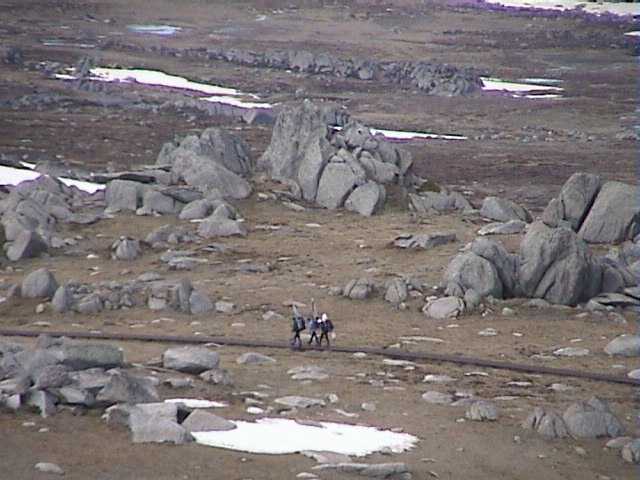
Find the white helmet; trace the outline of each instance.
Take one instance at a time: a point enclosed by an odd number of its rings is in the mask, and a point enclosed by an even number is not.
[[[328,320],[328,317],[326,313],[323,313],[322,316],[322,321],[324,322]]]

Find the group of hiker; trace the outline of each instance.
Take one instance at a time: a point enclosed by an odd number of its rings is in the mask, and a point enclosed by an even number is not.
[[[322,347],[323,340],[326,340],[327,347],[331,348],[330,339],[330,334],[334,329],[333,324],[326,313],[319,314],[316,310],[314,301],[312,299],[312,312],[306,317],[300,313],[294,304],[293,308],[292,331],[294,335],[290,342],[293,349],[301,349],[303,344],[300,335],[302,331],[309,329],[310,337],[307,345],[312,345],[315,341],[315,346]],[[318,336],[318,331],[321,334]]]

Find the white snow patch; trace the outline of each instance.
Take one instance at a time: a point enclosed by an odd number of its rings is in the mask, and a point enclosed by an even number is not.
[[[395,453],[400,453],[413,447],[419,439],[413,435],[382,430],[371,427],[325,422],[321,422],[321,427],[300,424],[291,419],[263,418],[255,422],[235,421],[237,428],[227,431],[193,432],[196,442],[204,445],[252,453],[273,454],[288,454],[308,450],[333,452],[347,455],[364,456],[386,448]]]
[[[10,185],[15,186],[22,182],[36,179],[42,175],[41,173],[30,170],[4,166],[0,166],[0,185]],[[99,190],[105,189],[105,185],[62,177],[57,178],[67,186],[74,186],[81,190],[92,194]]]
[[[400,131],[370,128],[370,130],[373,135],[380,134],[386,138],[399,140],[420,139],[432,139],[455,140],[467,140],[467,137],[460,135],[438,134],[423,132]]]
[[[502,91],[516,93],[548,92],[562,92],[564,88],[548,85],[541,85],[536,82],[528,83],[524,83],[512,82],[490,77],[481,77],[483,84],[482,90],[487,91]]]
[[[527,8],[562,11],[578,10],[598,15],[607,14],[611,14],[621,16],[637,15],[640,13],[637,3],[588,2],[573,0],[485,0],[487,3],[501,5],[506,7]]]
[[[176,398],[172,399],[168,399],[164,400],[164,403],[179,403],[183,404],[188,408],[223,408],[229,405],[225,402],[220,402],[208,400],[201,399],[185,398]]]
[[[226,104],[243,108],[261,108],[268,109],[273,107],[273,105],[268,103],[246,102],[233,97],[225,96],[214,96],[202,98],[202,100],[215,103],[219,103]]]
[[[433,139],[456,140],[468,140],[466,136],[450,134],[439,134],[424,132],[400,131],[383,129],[369,128],[372,135],[381,135],[389,139],[401,140],[422,139]],[[332,126],[331,128],[337,131],[343,130],[341,126]]]
[[[237,89],[229,88],[208,84],[190,81],[183,77],[167,74],[160,71],[141,69],[125,69],[103,68],[91,68],[90,73],[94,76],[89,78],[91,80],[109,82],[138,83],[143,85],[160,86],[197,92],[210,95],[243,95]],[[76,76],[64,74],[58,74],[54,77],[61,80],[75,80]]]
[[[141,25],[133,24],[131,25],[127,25],[127,29],[128,29],[137,33],[158,35],[163,36],[171,36],[177,34],[183,28],[169,25]]]

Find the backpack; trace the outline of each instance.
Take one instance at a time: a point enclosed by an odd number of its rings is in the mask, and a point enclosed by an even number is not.
[[[332,323],[330,319],[328,319],[324,322],[327,333],[328,332],[332,332],[334,329],[333,323]]]
[[[306,329],[304,318],[301,316],[299,316],[295,318],[295,323],[297,331],[301,331]]]

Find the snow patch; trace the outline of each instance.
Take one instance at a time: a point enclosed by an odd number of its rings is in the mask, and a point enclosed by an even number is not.
[[[183,28],[169,25],[141,25],[133,24],[131,25],[127,25],[127,29],[128,29],[136,33],[146,34],[150,34],[164,36],[170,36],[174,35],[182,30]]]
[[[228,404],[224,402],[218,402],[209,400],[188,398],[176,398],[172,399],[168,399],[164,400],[164,403],[177,403],[184,404],[188,408],[223,408],[228,406]]]
[[[10,185],[14,186],[25,181],[34,180],[43,174],[32,170],[22,169],[4,166],[0,166],[0,185]],[[68,186],[73,186],[88,193],[92,194],[99,190],[105,189],[105,185],[63,177],[57,177],[64,184]]]
[[[549,92],[555,91],[556,92],[562,92],[564,89],[560,87],[548,85],[542,85],[538,82],[524,83],[512,82],[490,77],[481,77],[483,85],[482,89],[485,91],[501,91],[515,93]],[[537,81],[541,79],[533,79]]]
[[[468,140],[466,136],[451,134],[439,134],[424,132],[400,131],[383,129],[369,128],[372,135],[381,135],[390,140],[401,140],[424,139],[433,139],[456,140]],[[331,128],[337,131],[343,130],[341,126],[332,126]]]
[[[372,427],[325,422],[321,422],[320,427],[300,424],[291,419],[263,418],[255,422],[235,421],[236,429],[225,431],[192,432],[198,444],[252,453],[271,454],[288,454],[308,450],[333,452],[347,455],[364,456],[387,448],[396,454],[411,449],[419,439],[413,435],[382,430]]]
[[[202,100],[215,103],[220,103],[234,106],[242,108],[253,109],[270,109],[274,105],[267,103],[246,102],[236,98],[225,96],[214,96],[212,97],[208,97],[202,98]]]
[[[91,79],[100,81],[111,82],[136,83],[155,86],[160,86],[203,93],[210,95],[243,95],[237,89],[229,88],[187,80],[186,78],[174,75],[167,74],[160,71],[141,69],[94,68],[89,71],[95,78]]]
[[[589,2],[574,0],[485,0],[486,3],[498,5],[506,7],[526,8],[546,10],[565,11],[577,10],[597,15],[609,14],[621,16],[631,16],[640,14],[637,3]]]

